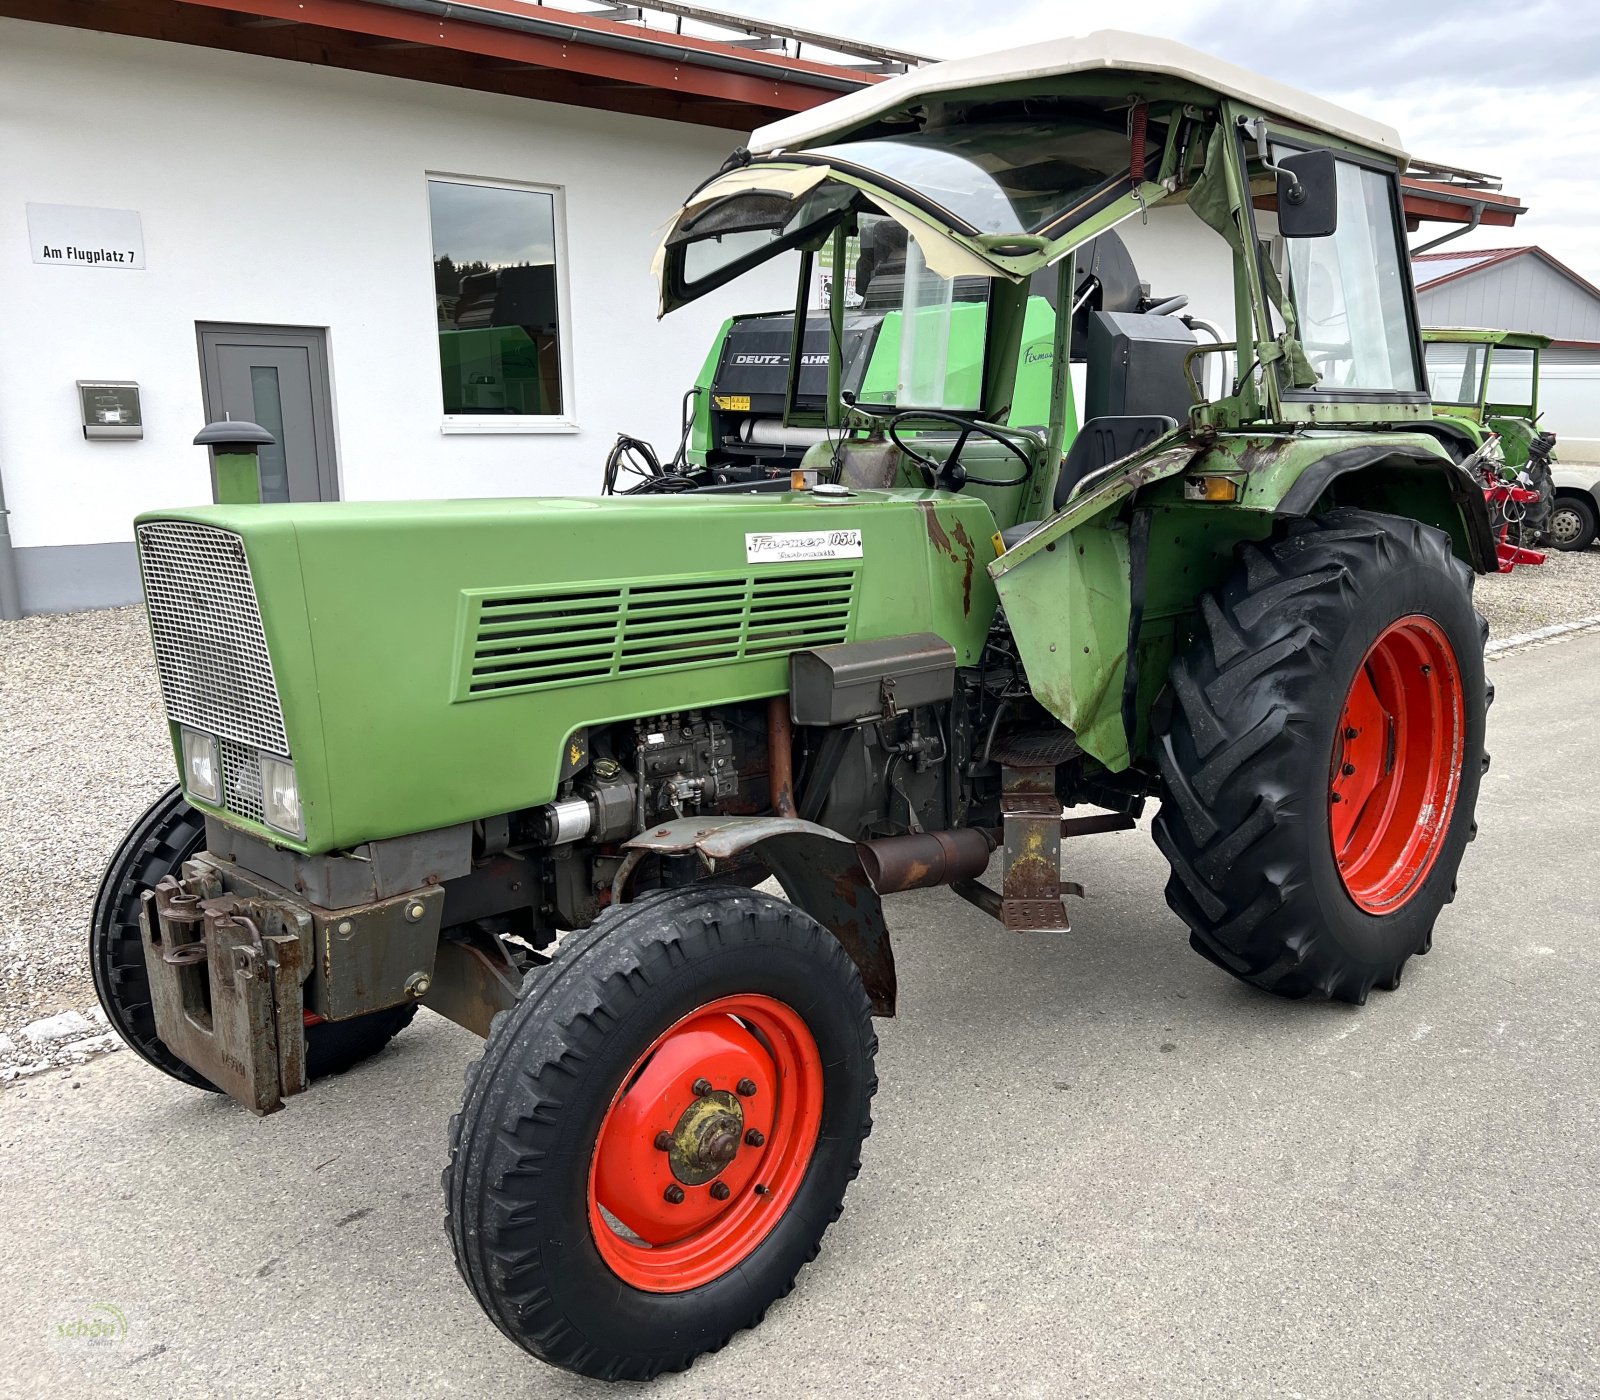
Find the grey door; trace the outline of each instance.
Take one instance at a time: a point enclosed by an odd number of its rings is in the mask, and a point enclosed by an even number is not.
[[[226,419],[257,422],[274,436],[275,443],[260,450],[263,501],[311,501],[336,499],[338,494],[325,333],[315,328],[200,324],[198,330],[207,422]]]

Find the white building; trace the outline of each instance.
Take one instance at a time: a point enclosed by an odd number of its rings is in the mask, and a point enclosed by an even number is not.
[[[208,452],[191,444],[201,425],[221,417],[261,420],[281,441],[262,455],[268,487],[296,499],[564,494],[596,490],[604,457],[619,431],[675,443],[680,404],[723,317],[752,303],[790,304],[792,274],[781,268],[658,323],[650,265],[659,226],[754,126],[862,85],[896,56],[854,45],[824,53],[817,42],[714,26],[602,9],[586,15],[517,3],[447,7],[422,0],[125,1],[114,6],[27,4],[28,15],[60,10],[60,23],[0,18],[0,87],[6,112],[0,150],[0,475],[23,611],[45,611],[128,602],[140,597],[130,522],[144,509],[211,499]],[[86,438],[85,416],[105,419],[118,436]],[[137,413],[125,389],[78,389],[79,384],[137,384]]]

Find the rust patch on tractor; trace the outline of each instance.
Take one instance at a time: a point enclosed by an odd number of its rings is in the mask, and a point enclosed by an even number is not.
[[[1295,438],[1280,435],[1268,436],[1263,435],[1246,438],[1237,460],[1237,468],[1248,472],[1267,469],[1276,464],[1294,445]]]
[[[953,522],[954,542],[939,519],[935,502],[920,500],[917,504],[924,515],[928,537],[935,548],[963,569],[963,611],[970,616],[973,574],[976,562],[976,549],[971,537],[959,520]]]

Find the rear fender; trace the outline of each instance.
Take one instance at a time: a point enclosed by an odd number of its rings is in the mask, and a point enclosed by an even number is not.
[[[613,882],[613,903],[623,902],[632,873],[644,856],[699,854],[711,875],[754,859],[769,868],[790,900],[830,931],[856,964],[876,1015],[892,1016],[895,1010],[896,980],[892,951],[881,902],[860,861],[855,842],[827,828],[798,818],[709,816],[665,821],[623,844],[627,855]]]
[[[1482,574],[1496,571],[1496,547],[1482,486],[1471,467],[1427,447],[1371,444],[1335,452],[1308,466],[1281,497],[1275,510],[1279,516],[1303,517],[1334,505],[1367,509],[1412,518],[1444,530],[1451,538],[1455,552]]]

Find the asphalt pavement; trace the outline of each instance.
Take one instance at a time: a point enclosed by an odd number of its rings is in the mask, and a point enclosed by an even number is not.
[[[654,1396],[1590,1396],[1600,1393],[1600,1128],[1595,917],[1600,825],[1600,634],[1497,657],[1481,829],[1431,953],[1365,1006],[1283,1003],[1234,983],[1193,953],[1161,897],[1165,866],[1143,831],[1069,842],[1065,873],[1089,885],[1070,936],[1009,936],[945,891],[899,896],[888,903],[900,970],[902,1016],[881,1026],[880,1093],[862,1175],[817,1259],[759,1329],[650,1389]],[[268,1120],[169,1081],[125,1052],[0,1092],[0,1199],[6,1220],[0,1302],[7,1344],[0,1394],[22,1396],[576,1396],[611,1389],[547,1369],[516,1350],[479,1312],[458,1280],[440,1224],[439,1172],[473,1037],[427,1015],[367,1067],[321,1084]]]

